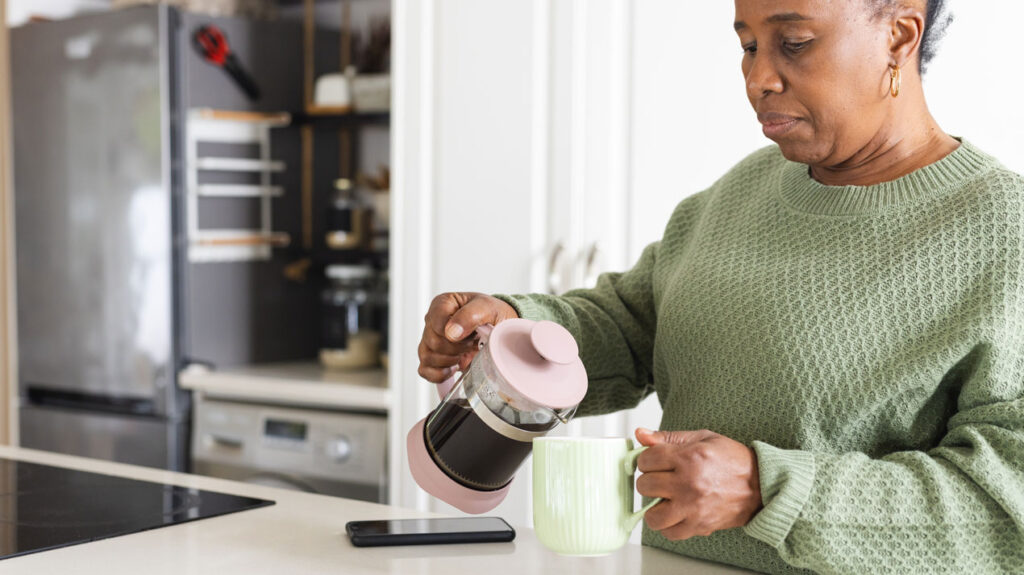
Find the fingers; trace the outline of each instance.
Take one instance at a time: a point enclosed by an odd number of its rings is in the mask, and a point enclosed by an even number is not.
[[[668,472],[652,472],[640,475],[637,479],[635,484],[637,492],[646,497],[657,498],[672,499],[678,497],[678,486],[673,475]]]
[[[704,440],[718,435],[708,430],[686,431],[655,431],[640,427],[636,429],[635,434],[638,440],[642,445],[649,446],[660,444],[675,444],[680,445]]]
[[[678,485],[674,484],[676,480],[671,473],[660,472],[641,475],[637,480],[636,487],[638,492],[646,497],[660,497],[665,499],[647,511],[644,517],[645,523],[652,529],[662,532],[662,535],[671,540],[681,540],[700,534],[707,534],[700,530],[698,524],[687,514],[694,510],[688,505],[672,498],[678,498]]]
[[[686,432],[654,432],[639,428],[637,438],[650,446],[637,457],[637,466],[643,473],[635,483],[638,492],[647,497],[659,497],[664,500],[650,509],[645,516],[646,523],[671,541],[708,535],[718,530],[745,525],[762,506],[759,481],[756,477],[757,468],[756,455],[750,448],[727,437],[705,430]]]
[[[453,342],[446,338],[443,333],[444,326],[463,298],[458,294],[442,294],[434,299],[426,316],[424,329],[418,349],[420,364],[418,372],[421,377],[436,384],[446,380],[461,366],[468,363],[476,349],[476,342],[472,340]]]
[[[477,340],[467,339],[457,342],[453,342],[447,339],[444,335],[436,333],[425,327],[421,340],[420,347],[429,353],[450,356],[459,356],[466,353],[474,351],[478,348]]]
[[[497,323],[498,319],[493,302],[505,303],[482,294],[459,292],[452,292],[442,294],[434,298],[425,318],[426,329],[449,342],[459,342],[467,338],[478,327],[486,323]]]
[[[716,458],[718,449],[713,441],[698,441],[681,445],[677,444],[658,444],[648,448],[637,457],[637,469],[642,472],[671,471],[682,471],[698,469],[705,465],[708,461]]]
[[[478,350],[477,340],[469,336],[480,326],[486,324],[496,324],[505,319],[518,317],[513,307],[502,301],[488,295],[466,292],[451,292],[435,296],[424,319],[424,328],[418,351],[420,361],[419,374],[423,378],[436,383],[444,382],[457,370],[465,371]]]
[[[640,444],[644,446],[651,446],[657,444],[657,439],[654,431],[643,427],[640,427],[635,430],[635,436]]]
[[[650,509],[645,515],[645,523],[652,529],[659,531],[667,540],[682,540],[697,536],[709,536],[716,530],[697,516],[693,517],[687,515],[682,506],[673,505],[671,501],[663,501]]]
[[[420,365],[424,367],[437,368],[446,368],[459,365],[462,358],[462,354],[452,355],[431,352],[423,347],[421,343],[420,358]]]
[[[426,329],[436,334],[443,336],[445,332],[445,328],[452,315],[463,305],[469,300],[468,294],[452,293],[445,293],[437,296],[432,300],[425,318]]]
[[[676,469],[677,463],[677,455],[673,449],[665,445],[654,445],[640,454],[637,459],[637,469],[644,473],[667,471],[672,471]]]
[[[470,364],[472,360],[476,354],[475,352],[470,352],[460,356],[458,366],[458,371],[464,372],[468,369]]]
[[[446,368],[434,368],[421,365],[418,369],[418,374],[424,379],[433,383],[440,384],[447,380],[455,373],[456,369],[454,366]]]
[[[665,500],[657,504],[645,513],[644,518],[645,523],[652,529],[660,531],[676,525],[687,520],[679,506],[674,506],[671,501]]]
[[[444,334],[451,341],[460,341],[482,325],[489,324],[495,325],[509,317],[508,310],[513,309],[507,303],[492,297],[479,295],[469,300],[455,312],[445,326]]]
[[[471,362],[475,356],[475,352],[456,356],[451,366],[445,366],[441,361],[442,365],[434,367],[421,363],[418,372],[421,377],[435,383],[442,383],[451,377],[457,372],[464,372],[468,369]]]
[[[425,334],[418,348],[420,363],[418,371],[421,377],[435,383],[440,383],[449,378],[454,371],[453,367],[459,365],[463,355],[462,353],[445,353],[432,350],[428,342],[430,338]]]

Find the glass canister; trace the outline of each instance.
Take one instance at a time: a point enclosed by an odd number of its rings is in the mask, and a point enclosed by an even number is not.
[[[357,369],[375,367],[379,359],[381,339],[377,317],[380,307],[380,295],[375,289],[375,272],[369,265],[332,265],[325,268],[329,284],[323,293],[322,336],[320,360],[325,367],[333,369]]]
[[[413,478],[428,492],[466,512],[481,513],[494,508],[504,497],[516,471],[531,452],[533,439],[545,435],[561,424],[569,421],[586,392],[587,378],[575,341],[565,328],[552,322],[511,319],[499,324],[491,330],[483,328],[477,330],[484,344],[462,377],[448,391],[442,388],[443,398],[435,410],[410,431],[407,444]]]
[[[364,200],[358,189],[354,187],[352,181],[346,178],[342,178],[335,181],[335,193],[329,205],[326,224],[327,228],[325,239],[326,246],[334,250],[368,250],[372,239],[372,225],[373,217],[371,204]]]

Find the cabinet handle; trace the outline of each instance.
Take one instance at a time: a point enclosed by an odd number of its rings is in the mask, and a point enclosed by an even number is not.
[[[583,287],[588,288],[595,287],[599,273],[597,264],[600,253],[598,242],[594,241],[585,253],[583,260],[583,276],[582,274]]]
[[[210,446],[219,446],[225,448],[237,450],[242,449],[244,444],[241,439],[233,438],[220,435],[208,434],[206,437],[206,443]]]
[[[559,273],[563,256],[565,252],[565,247],[563,242],[559,241],[553,248],[549,260],[548,272],[547,276],[548,290],[549,294],[557,295],[561,293],[563,283]]]

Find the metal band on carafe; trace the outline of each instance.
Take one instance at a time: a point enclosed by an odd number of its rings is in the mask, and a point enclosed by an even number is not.
[[[507,422],[492,412],[490,408],[476,395],[470,403],[473,410],[486,425],[496,432],[507,438],[526,443],[532,443],[533,438],[545,436],[549,430],[537,431],[526,431]]]

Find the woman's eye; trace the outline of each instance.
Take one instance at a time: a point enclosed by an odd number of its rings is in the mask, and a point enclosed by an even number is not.
[[[752,54],[756,53],[757,47],[755,43],[750,44],[742,45],[742,49],[745,54]]]
[[[792,53],[796,53],[800,52],[806,48],[813,41],[809,40],[797,42],[789,41],[784,41],[783,45],[786,50]]]

